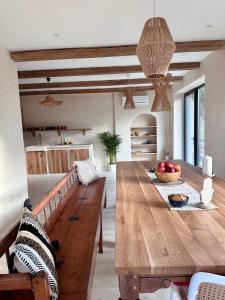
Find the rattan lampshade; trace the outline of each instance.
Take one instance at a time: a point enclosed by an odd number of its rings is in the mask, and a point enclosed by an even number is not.
[[[176,47],[175,43],[170,32],[167,24],[165,19],[159,17],[155,17],[146,21],[140,40],[137,47],[136,52],[140,61],[141,65],[146,77],[151,78],[158,78],[164,76],[168,70],[172,57]]]
[[[171,105],[168,96],[167,92],[168,90],[169,82],[167,78],[159,78],[161,79],[157,79],[153,80],[153,87],[155,91],[155,97],[152,106],[151,110],[152,112],[171,111]]]
[[[64,102],[62,101],[55,100],[53,96],[49,95],[47,95],[45,99],[41,101],[39,101],[39,103],[48,107],[58,106],[62,104]]]
[[[135,106],[133,98],[134,92],[134,88],[128,88],[130,87],[126,88],[125,89],[124,93],[125,91],[126,100],[124,105],[124,109],[135,109]]]
[[[58,106],[62,104],[64,102],[62,101],[57,100],[51,95],[50,94],[50,79],[49,77],[47,78],[46,79],[48,83],[48,94],[44,100],[40,101],[39,100],[39,104],[41,104],[47,107],[51,107],[50,108],[54,106]]]

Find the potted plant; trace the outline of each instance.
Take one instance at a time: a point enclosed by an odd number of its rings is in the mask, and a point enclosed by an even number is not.
[[[122,140],[119,135],[111,133],[108,131],[106,132],[105,132],[98,134],[98,136],[101,142],[105,147],[105,151],[107,155],[109,158],[109,170],[114,171],[116,166],[116,155],[119,150],[119,147],[122,142]]]

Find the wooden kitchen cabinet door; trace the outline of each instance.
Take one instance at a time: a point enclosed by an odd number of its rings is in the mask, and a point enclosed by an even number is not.
[[[48,163],[49,173],[66,173],[69,171],[68,162],[68,151],[66,150],[51,150],[47,152],[48,158]]]
[[[32,151],[26,153],[27,159],[27,170],[28,174],[45,174],[47,173],[47,169],[46,154],[44,151]]]
[[[90,158],[89,151],[89,149],[71,149],[70,152],[70,168],[72,168],[73,162],[76,161],[81,160],[85,160]]]

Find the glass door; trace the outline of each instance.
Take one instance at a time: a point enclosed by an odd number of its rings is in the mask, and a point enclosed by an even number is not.
[[[194,165],[195,161],[195,157],[194,148],[195,150],[194,143],[195,130],[194,121],[195,102],[194,100],[194,92],[191,93],[186,95],[185,98],[185,146],[185,160],[189,163]]]
[[[202,159],[205,153],[205,111],[204,107],[205,91],[205,85],[196,88],[185,94],[184,99],[184,157],[187,162],[194,165],[202,166]]]
[[[205,155],[205,111],[204,107],[205,91],[205,86],[201,86],[203,87],[198,88],[198,119],[197,124],[198,128],[197,137],[197,165],[201,167],[202,165],[202,160]]]

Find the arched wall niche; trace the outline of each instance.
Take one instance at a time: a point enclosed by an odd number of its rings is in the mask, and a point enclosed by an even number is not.
[[[151,114],[146,113],[142,113],[135,117],[132,121],[130,126],[131,152],[131,160],[156,160],[158,152],[157,149],[157,120],[155,116]]]

